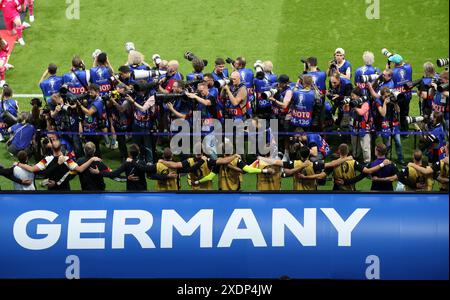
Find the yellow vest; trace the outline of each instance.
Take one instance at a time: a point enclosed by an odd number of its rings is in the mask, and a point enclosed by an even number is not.
[[[298,174],[302,174],[306,176],[316,175],[315,174],[313,166],[313,165],[310,166],[305,168],[300,172],[294,175],[293,185],[293,189],[299,191],[313,191],[317,190],[316,180],[301,179],[297,177]],[[294,169],[299,167],[304,163],[301,161],[298,160],[294,161]]]
[[[406,185],[405,190],[408,191],[432,191],[433,185],[433,175],[431,174],[426,176],[419,172],[415,169],[411,167],[408,167],[408,179],[416,184],[419,183],[425,184],[425,188],[423,189],[412,189]]]
[[[162,180],[157,180],[156,183],[156,190],[159,191],[175,191],[179,190],[178,180],[179,179],[175,178],[174,179]],[[163,164],[158,162],[156,166],[157,168],[157,174],[163,175],[167,175],[172,172],[172,173],[177,171],[176,170],[170,169],[166,166]]]
[[[262,170],[266,169],[265,168],[271,167],[277,172],[274,174],[262,174],[264,173],[257,174],[257,189],[260,191],[279,191],[281,188],[281,174],[279,168],[280,167],[272,166],[268,164],[262,160],[258,160],[258,164],[256,167]]]
[[[188,176],[188,183],[192,188],[192,190],[212,190],[213,186],[212,181],[205,182],[198,185],[192,185],[192,182],[197,181],[209,174],[211,171],[208,167],[208,163],[205,161],[198,170],[194,173],[189,173]],[[194,166],[196,162],[193,158],[189,158],[188,161],[190,167]]]
[[[351,160],[345,162],[338,166],[333,169],[333,174],[334,180],[341,179],[346,180],[354,178],[356,173],[354,168],[355,164],[355,160]],[[341,184],[340,189],[346,191],[355,191],[355,185],[342,185]]]
[[[440,176],[444,178],[449,178],[449,165],[446,165],[441,159],[440,164]],[[440,183],[440,189],[445,191],[449,191],[449,183]]]
[[[220,165],[219,176],[219,190],[226,191],[238,191],[240,188],[241,184],[243,181],[243,177],[242,173],[236,171],[229,168],[225,165],[221,166]],[[229,164],[237,168],[237,164],[240,158],[236,158]]]

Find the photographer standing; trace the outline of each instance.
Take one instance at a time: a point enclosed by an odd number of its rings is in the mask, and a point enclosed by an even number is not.
[[[394,89],[403,94],[398,104],[400,108],[401,131],[408,131],[409,127],[408,123],[404,121],[405,117],[409,115],[410,102],[412,98],[411,90],[404,89],[404,85],[411,81],[412,81],[412,68],[410,64],[404,62],[403,58],[398,54],[393,55],[388,58],[389,62],[394,62],[393,75]],[[387,68],[391,67],[388,64]]]
[[[114,129],[114,132],[119,133],[117,137],[118,146],[119,150],[122,163],[128,156],[126,144],[126,137],[123,133],[129,132],[131,130],[131,126],[133,119],[133,108],[131,104],[126,97],[126,86],[121,83],[116,87],[116,91],[110,99],[109,104],[111,105],[110,112],[110,120],[111,124]]]
[[[214,125],[213,121],[217,118],[217,107],[215,98],[209,94],[209,91],[206,83],[202,83],[198,84],[198,94],[190,93],[185,94],[190,98],[196,101],[196,105],[194,105],[194,111],[201,111],[201,125],[202,135],[205,134],[203,144],[206,145],[205,153],[213,159],[217,159],[217,144],[218,142],[214,135],[210,134],[214,129]]]
[[[228,78],[229,75],[228,70],[229,69],[225,68],[225,60],[222,58],[217,58],[215,61],[215,66],[213,71],[212,74],[214,81],[222,80],[226,78]]]
[[[134,109],[132,128],[133,136],[133,141],[140,150],[139,153],[141,159],[148,163],[153,163],[153,152],[151,130],[153,129],[155,118],[156,103],[155,96],[151,95],[150,90],[143,88],[139,88],[137,91],[135,88],[135,99],[129,95],[126,98],[132,105]]]
[[[195,56],[192,60],[192,62],[193,72],[188,74],[186,77],[187,82],[192,81],[202,80],[204,77],[203,71],[205,66],[204,61],[196,57]]]
[[[253,114],[254,98],[254,87],[253,89],[254,75],[252,69],[246,68],[246,59],[243,57],[238,57],[235,62],[233,66],[237,69],[235,70],[240,73],[241,82],[244,83],[247,89],[247,97],[246,110],[246,114],[248,118],[252,118]]]
[[[50,63],[47,69],[43,74],[39,82],[39,86],[42,91],[45,100],[48,102],[53,94],[58,93],[61,87],[63,82],[63,78],[61,76],[57,76],[56,74],[57,72],[57,68],[56,64],[51,64]]]
[[[341,48],[337,48],[334,54],[334,58],[330,63],[327,73],[328,76],[330,77],[335,74],[338,74],[347,79],[350,80],[352,76],[352,72],[351,63],[345,59],[345,50]]]
[[[353,134],[351,135],[353,158],[358,159],[358,155],[362,153],[364,164],[369,164],[371,160],[371,137],[370,133],[372,122],[370,115],[370,107],[369,103],[368,98],[362,95],[362,92],[359,88],[355,88],[350,95],[352,100],[350,105],[351,109],[351,118],[350,127]]]
[[[159,92],[167,94],[171,92],[173,88],[173,84],[174,84],[176,80],[183,80],[183,76],[178,71],[179,66],[179,62],[175,60],[171,60],[173,61],[169,61],[166,76],[161,79],[159,83],[160,83],[159,88]]]
[[[383,142],[388,148],[389,153],[392,149],[392,144],[391,140],[394,139],[396,147],[397,157],[399,164],[404,165],[403,155],[400,134],[400,108],[396,99],[396,98],[386,86],[380,91],[380,95],[377,96],[375,100],[375,106],[377,110],[377,114],[375,118],[376,122],[379,123],[374,126],[381,131],[378,132],[382,138]],[[369,89],[372,94],[373,90],[371,85],[369,85]]]
[[[67,88],[71,94],[75,95],[79,95],[87,93],[87,88],[90,81],[90,72],[85,70],[85,66],[83,62],[80,57],[76,56],[72,58],[72,67],[69,73],[63,74],[63,85],[67,86]]]
[[[291,109],[290,112],[290,132],[294,132],[296,128],[301,127],[305,132],[309,131],[312,124],[313,110],[316,102],[321,100],[316,98],[316,94],[312,87],[313,82],[312,77],[308,75],[303,75],[303,88],[300,90],[293,93],[293,100],[291,105],[289,105]]]
[[[368,96],[369,93],[367,89],[367,85],[370,84],[365,81],[362,76],[366,76],[370,75],[379,74],[381,73],[379,68],[373,67],[373,64],[375,60],[374,58],[374,54],[373,53],[369,51],[365,51],[363,54],[362,59],[363,57],[364,66],[358,68],[355,72],[355,84],[361,91],[364,96]]]
[[[12,98],[13,94],[13,90],[8,86],[5,85],[3,88],[3,92],[1,97],[0,110],[0,141],[3,141],[5,136],[8,134],[8,128],[17,123],[17,118],[19,109],[18,102]]]
[[[93,66],[90,70],[90,82],[99,86],[99,96],[103,96],[110,92],[112,88],[110,79],[114,72],[114,71],[105,52],[102,52],[95,56],[94,57],[94,61]]]
[[[247,89],[244,83],[242,83],[239,72],[235,71],[231,75],[230,79],[231,81],[231,86],[227,85],[224,86],[221,92],[221,97],[224,101],[225,109],[229,118],[233,120],[243,120],[244,122],[247,108]]]
[[[95,134],[98,130],[100,128],[100,124],[102,120],[103,110],[104,109],[103,102],[100,96],[100,87],[96,84],[91,84],[89,87],[89,100],[81,102],[77,100],[77,105],[82,113],[80,127],[80,133],[89,133],[92,135],[86,135],[84,140],[89,141],[94,143],[96,147],[96,156],[101,156],[100,149],[100,144],[101,136]]]
[[[445,128],[448,135],[449,129],[449,115],[450,109],[448,101],[449,97],[449,91],[448,87],[449,79],[449,71],[445,71],[440,74],[439,83],[433,82],[432,81],[431,86],[432,90],[430,92],[432,98],[433,96],[432,105],[432,111],[442,113],[444,117],[445,123]]]

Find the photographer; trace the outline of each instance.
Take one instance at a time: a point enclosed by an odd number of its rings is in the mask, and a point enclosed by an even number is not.
[[[345,104],[344,99],[346,97],[350,97],[353,87],[351,83],[347,78],[343,77],[338,73],[336,73],[331,76],[330,81],[331,85],[326,95],[333,105],[332,112],[333,116],[338,109],[338,116],[335,123],[339,128],[344,130],[349,128],[349,108],[348,104]]]
[[[131,131],[131,126],[133,119],[133,108],[130,102],[126,99],[127,91],[126,86],[122,83],[120,83],[113,92],[108,103],[111,107],[110,108],[110,122],[113,128],[115,133],[125,133]],[[120,154],[121,161],[125,161],[128,156],[126,144],[126,136],[123,134],[118,134],[117,137],[118,146]]]
[[[303,75],[303,88],[300,90],[293,93],[292,104],[285,105],[282,107],[290,107],[290,132],[292,132],[298,127],[302,128],[305,131],[309,131],[312,124],[313,113],[314,107],[317,101],[322,101],[312,88],[313,81],[312,77],[308,75]]]
[[[189,101],[185,95],[186,91],[186,87],[184,81],[180,80],[176,80],[173,85],[172,91],[169,95],[173,94],[173,98],[170,98],[167,102],[163,104],[164,111],[170,111],[171,113],[164,116],[167,120],[166,121],[168,125],[166,128],[170,128],[173,120],[180,119],[187,120],[192,125],[192,115],[193,105],[191,101]],[[182,95],[181,97],[178,95]]]
[[[375,117],[375,126],[377,130],[382,138],[383,142],[388,148],[389,153],[392,149],[392,145],[391,140],[394,139],[396,147],[397,158],[400,165],[404,165],[402,146],[400,136],[400,108],[397,99],[386,86],[380,90],[380,95],[377,96],[375,100],[375,105],[377,113]],[[368,90],[372,89],[370,85]]]
[[[179,62],[175,60],[171,60],[173,61],[169,61],[166,76],[162,78],[159,82],[159,92],[167,94],[171,92],[173,88],[173,85],[176,80],[183,80],[183,76],[178,71],[179,66]]]
[[[150,87],[144,81],[135,85],[133,97],[129,95],[125,98],[132,104],[134,110],[132,127],[133,137],[133,142],[138,145],[139,148],[144,150],[138,152],[142,159],[149,163],[153,163],[153,152],[151,130],[153,129],[155,120],[156,103],[155,96],[151,95]]]
[[[79,132],[80,128],[80,117],[76,103],[75,96],[69,93],[63,94],[58,93],[52,95],[46,109],[49,110],[49,114],[45,114],[49,123],[54,123],[54,127],[47,125],[47,130],[54,130],[60,132]],[[64,134],[62,137],[70,142],[74,149],[76,156],[82,155],[82,146],[81,137],[78,135],[72,135]]]
[[[252,69],[248,68],[246,68],[246,59],[243,57],[238,57],[235,61],[234,66],[236,70],[240,74],[241,82],[243,82],[247,88],[247,97],[246,110],[246,114],[248,118],[252,118],[253,114],[254,98],[254,90],[253,86],[254,80],[254,75]]]
[[[272,104],[271,111],[272,109],[271,119],[278,119],[278,130],[284,134],[279,137],[278,145],[280,146],[280,151],[287,155],[288,155],[288,151],[289,141],[285,133],[289,132],[289,118],[288,114],[289,110],[289,106],[291,102],[293,97],[293,93],[292,89],[290,85],[290,80],[289,76],[285,74],[281,74],[278,78],[278,83],[274,86],[275,90],[271,91],[269,99]]]
[[[67,88],[71,94],[75,95],[79,95],[87,93],[87,89],[90,78],[90,72],[85,70],[85,66],[83,62],[80,57],[76,56],[72,58],[72,67],[69,73],[63,74],[63,85],[67,86]]]
[[[204,76],[203,71],[205,66],[204,61],[196,57],[195,56],[192,60],[192,62],[193,72],[188,74],[186,77],[186,80],[189,81],[194,81],[203,80]]]
[[[9,128],[8,131],[10,134],[10,138],[7,143],[8,149],[7,147],[8,152],[14,156],[16,156],[19,151],[24,150],[29,157],[33,152],[33,147],[32,143],[34,139],[35,130],[34,126],[28,123],[29,119],[29,114],[26,112],[22,112],[19,117],[18,122]]]
[[[44,99],[48,102],[50,98],[54,93],[58,93],[60,88],[61,88],[63,82],[63,78],[60,76],[56,76],[57,70],[57,66],[54,64],[49,64],[48,68],[46,70],[43,74],[39,82],[39,86],[42,91]]]
[[[431,89],[430,94],[433,98],[432,103],[432,109],[433,113],[438,111],[444,115],[445,124],[445,128],[448,135],[449,129],[449,114],[450,110],[448,101],[449,97],[449,91],[448,87],[449,79],[449,71],[445,71],[440,74],[439,82],[431,82]]]
[[[106,95],[107,93],[111,91],[112,87],[110,78],[115,73],[109,61],[107,54],[102,52],[97,55],[94,55],[94,61],[93,66],[90,70],[90,82],[97,85],[99,88],[99,95],[102,96]]]
[[[393,75],[394,89],[402,94],[402,95],[398,104],[400,108],[401,126],[401,131],[408,131],[409,127],[407,123],[403,121],[405,117],[409,115],[409,111],[410,103],[412,96],[411,90],[404,89],[404,85],[411,81],[412,81],[412,68],[410,64],[404,62],[402,56],[396,54],[389,57],[388,60],[390,62],[394,62]],[[387,68],[391,67],[388,64]]]
[[[217,58],[215,61],[215,66],[213,71],[212,74],[214,81],[222,80],[229,77],[228,69],[226,68],[225,67],[225,60],[222,58]]]
[[[217,144],[218,142],[214,135],[209,134],[214,130],[214,125],[213,121],[217,118],[218,114],[216,108],[217,106],[215,98],[209,94],[209,91],[206,83],[203,82],[198,85],[198,94],[190,93],[186,93],[187,97],[196,101],[193,110],[196,111],[200,111],[201,115],[201,125],[202,135],[205,134],[206,135],[204,138],[203,143],[208,148],[204,151],[213,159],[217,159]]]
[[[254,78],[254,82],[253,83],[256,96],[255,107],[255,113],[258,118],[269,120],[272,113],[272,103],[267,97],[263,97],[263,92],[269,92],[274,84],[277,80],[277,76],[273,74],[265,72],[264,78],[258,78],[258,76]],[[269,62],[268,66],[272,66],[271,62]],[[271,81],[275,80],[275,82]]]
[[[345,59],[345,50],[341,48],[337,48],[335,51],[334,55],[334,59],[330,62],[329,67],[326,75],[330,77],[335,74],[340,74],[342,78],[343,77],[349,80],[351,79],[352,75],[352,70],[350,62]]]
[[[423,137],[422,136],[420,150],[427,153],[429,165],[436,162],[445,158],[446,154],[445,148],[446,144],[446,133],[444,129],[443,122],[443,114],[440,112],[433,112],[431,120],[431,125],[429,128],[430,134]]]
[[[317,58],[315,57],[309,57],[305,62],[305,67],[304,74],[311,76],[313,80],[314,85],[318,87],[321,93],[324,95],[326,94],[326,77],[327,77],[326,73],[320,70],[317,65],[318,65]]]
[[[264,61],[263,64],[264,75],[264,79],[266,79],[270,85],[276,84],[278,76],[274,73],[273,72],[273,65],[272,61]]]
[[[368,98],[362,95],[362,91],[358,88],[355,88],[351,94],[351,100],[350,104],[351,112],[350,114],[351,118],[350,126],[352,133],[351,139],[352,143],[353,157],[358,160],[358,155],[362,153],[364,164],[370,163],[371,159],[371,137],[370,133],[371,129],[372,121],[370,117],[370,107],[369,103]]]
[[[240,120],[244,121],[247,110],[247,89],[244,83],[242,83],[239,72],[235,71],[230,76],[231,83],[230,81],[231,86],[227,85],[224,86],[221,92],[221,99],[223,99],[227,116],[233,120]]]
[[[8,132],[8,128],[17,123],[17,118],[19,109],[18,102],[12,98],[13,94],[13,90],[9,86],[5,85],[3,88],[3,92],[1,97],[0,110],[0,142],[4,140],[4,136],[7,136]]]
[[[96,132],[103,126],[101,125],[104,108],[103,102],[100,96],[100,87],[96,84],[90,84],[89,89],[89,99],[82,102],[82,103],[77,99],[77,106],[82,114],[81,117],[80,130],[80,134],[85,133],[89,133],[93,135],[84,136],[85,140],[89,141],[94,143],[96,147],[96,156],[101,156],[100,149],[100,144],[101,136],[93,134]]]
[[[420,81],[418,90],[420,114],[428,119],[431,115],[432,111],[432,107],[434,96],[433,90],[431,88],[431,83],[439,81],[439,76],[436,72],[433,63],[429,62],[425,62],[423,66],[424,71],[424,75]]]
[[[371,75],[380,74],[380,69],[378,68],[373,67],[373,64],[375,60],[374,58],[374,54],[373,53],[369,51],[365,51],[363,54],[362,59],[363,57],[364,66],[358,68],[355,72],[355,86],[357,86],[361,91],[364,96],[368,96],[369,93],[367,89],[368,82],[364,80],[362,76],[366,76]]]

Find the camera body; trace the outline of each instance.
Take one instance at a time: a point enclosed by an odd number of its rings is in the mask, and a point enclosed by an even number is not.
[[[257,60],[254,65],[254,67],[256,74],[256,78],[260,80],[263,80],[265,76],[264,68],[263,63],[261,60]]]
[[[226,63],[233,65],[235,64],[235,60],[233,60],[233,59],[228,57],[227,59],[226,57],[226,61],[225,59]]]
[[[36,107],[41,108],[43,103],[42,104],[42,100],[39,98],[34,98],[30,100],[30,105],[34,107],[34,106],[38,106]]]
[[[185,60],[186,58],[187,60],[192,62],[195,58],[199,59],[196,55],[189,51],[188,51],[186,52],[185,52],[184,56]],[[203,61],[205,68],[208,64],[208,61],[204,59],[201,61]]]

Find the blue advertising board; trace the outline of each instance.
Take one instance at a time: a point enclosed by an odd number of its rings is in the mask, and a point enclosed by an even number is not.
[[[279,278],[283,276],[304,279],[449,279],[449,225],[448,194],[357,194],[246,194],[202,194],[188,193],[170,194],[148,193],[56,194],[5,194],[0,194],[0,278],[133,278]]]

